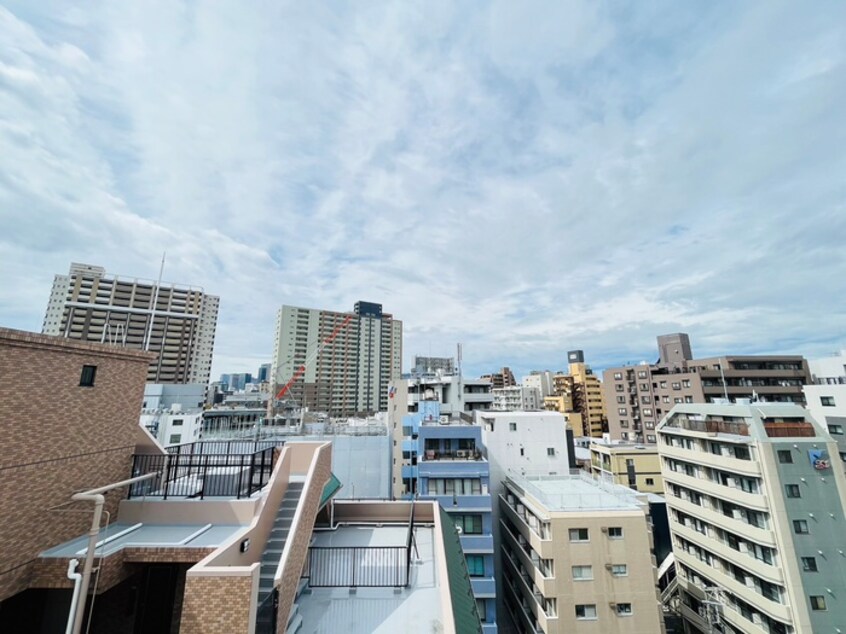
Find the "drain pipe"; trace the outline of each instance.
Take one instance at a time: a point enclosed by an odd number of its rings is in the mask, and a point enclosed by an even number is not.
[[[74,619],[76,611],[76,606],[81,585],[82,575],[76,571],[79,561],[76,559],[71,559],[69,563],[67,574],[68,579],[74,581],[74,586],[70,609],[70,613],[66,629],[64,634],[72,634]]]
[[[114,489],[119,488],[158,476],[158,472],[153,472],[144,475],[114,483],[92,490],[75,494],[70,498],[74,501],[94,501],[94,509],[91,527],[88,534],[89,538],[81,579],[80,590],[71,608],[73,619],[69,621],[69,626],[72,622],[72,628],[68,630],[68,634],[80,634],[84,615],[85,605],[89,587],[95,551],[100,529],[100,524],[105,498],[103,494]]]

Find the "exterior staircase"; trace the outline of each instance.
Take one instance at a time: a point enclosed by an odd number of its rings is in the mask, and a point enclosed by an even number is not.
[[[258,597],[258,602],[260,606],[273,591],[274,576],[278,568],[282,553],[287,540],[295,512],[301,498],[304,484],[300,482],[290,482],[276,516],[272,530],[261,560],[260,577]]]

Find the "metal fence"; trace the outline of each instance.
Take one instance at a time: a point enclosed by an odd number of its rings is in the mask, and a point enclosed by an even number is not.
[[[278,604],[278,589],[274,588],[262,602],[258,606],[256,616],[256,625],[255,634],[276,634],[276,628]]]
[[[248,497],[260,490],[268,483],[274,464],[274,446],[252,453],[206,453],[202,450],[198,453],[173,453],[166,455],[133,455],[133,476],[156,472],[158,476],[149,480],[133,484],[130,488],[128,497],[180,497],[193,498],[218,497],[239,498]]]
[[[406,546],[329,547],[316,547],[309,548],[308,573],[310,587],[405,587],[408,582],[408,551]]]
[[[236,439],[193,442],[169,446],[165,449],[169,454],[184,455],[213,454],[223,455],[238,454],[253,454],[276,446],[280,446],[285,443],[280,441],[246,440]]]

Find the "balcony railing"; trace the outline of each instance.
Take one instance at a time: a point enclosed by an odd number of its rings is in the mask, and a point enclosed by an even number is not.
[[[764,428],[768,437],[780,437],[784,438],[791,437],[812,437],[816,436],[816,430],[812,424],[807,422],[764,422]]]
[[[745,422],[726,421],[711,419],[701,420],[693,419],[682,415],[678,415],[672,418],[668,427],[676,427],[702,433],[720,433],[747,436],[749,435],[748,426]]]
[[[133,476],[156,472],[158,477],[132,484],[127,497],[196,498],[214,497],[241,498],[249,497],[260,490],[268,483],[274,464],[274,445],[252,453],[207,453],[203,447],[194,447],[195,453],[146,454],[133,456]],[[208,443],[212,445],[223,445],[229,443]],[[192,443],[198,446],[206,443]]]
[[[479,450],[468,449],[470,450],[443,451],[433,450],[425,450],[423,458],[425,460],[431,461],[438,460],[458,460],[467,461],[465,460],[478,461],[485,459]]]

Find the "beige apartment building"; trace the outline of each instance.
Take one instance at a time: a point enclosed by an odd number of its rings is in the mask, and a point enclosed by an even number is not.
[[[103,267],[72,263],[68,275],[55,275],[41,333],[92,343],[112,343],[131,349],[153,352],[154,356],[148,367],[147,383],[197,383],[205,385],[209,382],[220,298],[205,293],[200,287],[127,277],[108,275]]]
[[[664,632],[663,619],[656,588],[656,570],[652,554],[652,536],[644,497],[625,487],[595,480],[583,474],[568,476],[509,476],[505,482],[505,492],[500,496],[503,573],[502,593],[505,606],[519,633],[570,634],[607,632],[653,634]]]
[[[612,439],[654,445],[656,441],[655,429],[658,423],[675,405],[714,402],[721,399],[756,399],[768,402],[783,402],[804,404],[802,386],[811,382],[807,361],[801,356],[728,356],[693,359],[688,335],[683,333],[658,336],[659,359],[657,363],[611,368],[603,372],[603,388],[608,417],[608,431]]]
[[[568,353],[568,374],[560,373],[552,376],[554,395],[544,398],[544,408],[551,411],[557,411],[568,416],[568,421],[572,428],[575,436],[601,437],[606,423],[606,412],[601,382],[584,361],[584,353],[580,349]]]
[[[664,490],[661,474],[661,464],[656,447],[630,443],[608,442],[600,440],[595,440],[590,443],[591,465],[591,473],[596,477],[604,478],[616,483],[641,492],[662,494]]]

